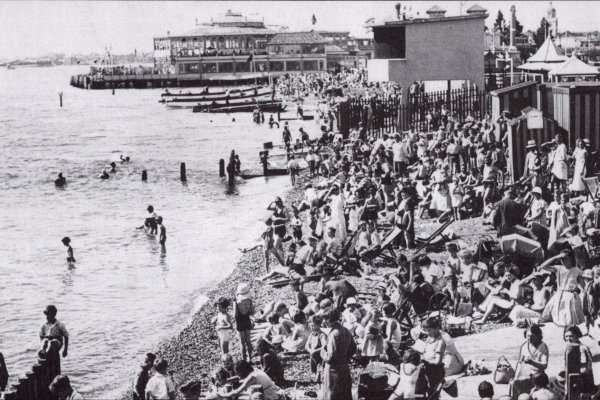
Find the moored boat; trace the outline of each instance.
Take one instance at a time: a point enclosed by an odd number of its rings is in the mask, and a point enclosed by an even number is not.
[[[161,94],[161,97],[195,97],[218,96],[225,96],[229,92],[230,94],[239,93],[247,93],[251,92],[256,89],[260,89],[258,87],[242,88],[234,88],[220,91],[210,92],[207,87],[203,92],[198,93],[194,93],[190,92],[184,93],[180,90],[179,93],[174,93],[167,91]]]
[[[258,108],[264,112],[275,112],[282,111],[286,108],[280,100],[267,100],[261,101],[257,100],[253,101],[249,99],[243,102],[238,102],[226,104],[227,103],[214,103],[206,105],[198,105],[193,107],[193,112],[225,113],[246,112],[251,112]]]
[[[261,97],[267,97],[272,95],[272,89],[261,89],[246,93],[246,92],[230,94],[230,95],[194,97],[179,97],[168,99],[164,99],[160,100],[168,106],[175,106],[188,105],[189,108],[194,103],[206,103],[216,101],[224,101],[228,99],[231,101],[242,99],[247,99]]]

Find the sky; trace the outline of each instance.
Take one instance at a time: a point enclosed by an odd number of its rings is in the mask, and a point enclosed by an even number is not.
[[[0,58],[38,56],[52,52],[71,54],[82,53],[103,52],[105,48],[111,48],[113,54],[125,54],[153,50],[152,37],[166,35],[167,31],[174,33],[182,33],[193,29],[196,19],[200,22],[209,22],[211,16],[225,13],[229,9],[263,17],[266,24],[288,26],[291,31],[308,29],[349,31],[354,36],[368,36],[363,26],[368,18],[383,19],[394,15],[396,1],[325,1],[321,2],[299,1],[6,1],[0,2]],[[553,1],[553,5],[557,11],[559,30],[583,31],[600,30],[600,2],[588,1]],[[516,5],[518,19],[526,29],[536,30],[550,3],[544,1],[462,1],[463,14],[470,6],[476,3],[487,9],[490,15],[486,21],[487,26],[492,26],[499,9],[507,18],[510,14],[509,9],[512,4]],[[423,17],[426,10],[436,4],[447,10],[446,16],[460,15],[461,1],[399,1],[402,5]],[[318,21],[314,27],[311,23],[313,13]]]

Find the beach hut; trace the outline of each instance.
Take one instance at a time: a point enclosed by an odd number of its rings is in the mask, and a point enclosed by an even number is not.
[[[552,82],[569,82],[595,79],[600,75],[600,71],[596,68],[591,66],[580,60],[573,55],[562,63],[555,66],[548,74]]]
[[[549,72],[559,65],[564,63],[568,58],[560,54],[559,50],[550,37],[548,37],[535,54],[528,59],[526,63],[519,66],[517,68],[527,75],[531,77],[538,82],[543,83],[547,81]]]

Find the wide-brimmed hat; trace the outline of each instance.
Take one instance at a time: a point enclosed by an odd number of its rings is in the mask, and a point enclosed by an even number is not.
[[[591,143],[589,139],[585,138],[584,137],[583,142],[586,146],[591,146]]]
[[[358,304],[355,298],[353,297],[349,297],[345,302],[345,306],[353,305],[357,305]]]
[[[537,145],[535,141],[536,140],[528,140],[526,147],[527,149],[535,147],[537,147]]]
[[[57,313],[57,308],[53,305],[48,305],[43,312],[46,315],[54,315],[54,317]]]
[[[239,283],[236,291],[236,295],[241,296],[248,295],[251,289],[251,285],[247,283]]]
[[[532,189],[532,193],[542,195],[542,189],[539,187],[537,186]]]

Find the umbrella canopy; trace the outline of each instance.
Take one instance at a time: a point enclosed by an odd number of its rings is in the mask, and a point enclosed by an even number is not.
[[[544,253],[540,243],[532,239],[516,234],[509,234],[511,235],[506,235],[499,239],[501,251],[504,253],[520,255],[529,258],[534,257],[539,260],[544,259]]]

